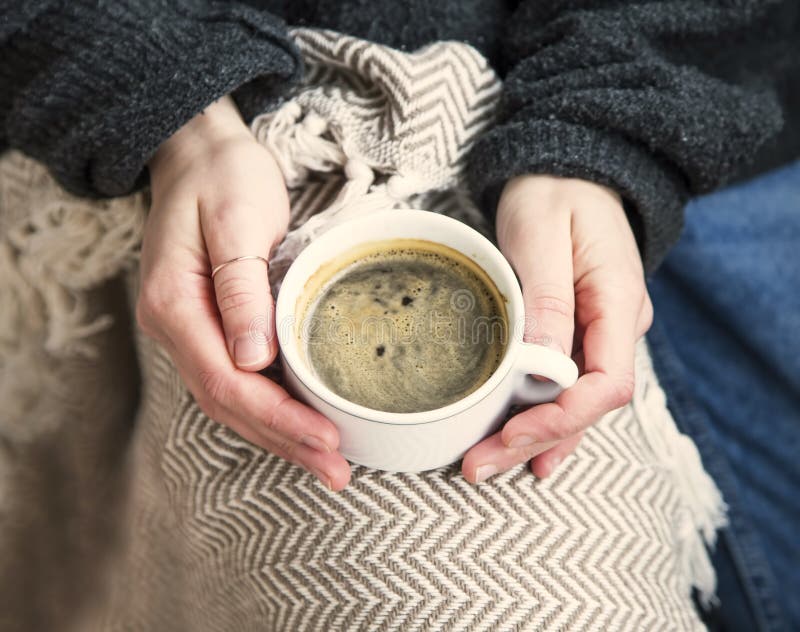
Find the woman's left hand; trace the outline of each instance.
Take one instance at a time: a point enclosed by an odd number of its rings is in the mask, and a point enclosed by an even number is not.
[[[651,326],[653,310],[646,289],[640,255],[619,196],[611,190],[591,182],[544,175],[525,175],[508,180],[499,202],[496,223],[499,246],[518,274],[522,287],[526,313],[525,341],[556,347],[573,356],[582,374],[574,386],[562,392],[554,402],[536,405],[510,419],[501,430],[474,446],[465,456],[461,468],[466,479],[476,483],[527,461],[536,477],[546,477],[577,447],[584,430],[606,413],[629,403],[634,390],[634,344]]]

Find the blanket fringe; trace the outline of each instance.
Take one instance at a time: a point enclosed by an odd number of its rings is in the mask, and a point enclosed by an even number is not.
[[[665,392],[659,386],[649,353],[644,351],[637,354],[637,374],[647,373],[651,378],[637,385],[632,404],[639,419],[643,434],[657,461],[672,474],[680,491],[684,507],[676,527],[677,548],[684,574],[698,591],[701,603],[707,608],[717,603],[716,593],[716,575],[710,559],[707,547],[713,548],[716,542],[717,530],[727,526],[727,506],[717,485],[704,469],[698,449],[692,439],[679,431],[667,407]],[[641,346],[646,349],[644,341]]]
[[[304,186],[311,173],[341,172],[345,178],[342,188],[328,207],[312,215],[300,226],[289,232],[272,254],[270,265],[279,270],[285,270],[304,247],[308,245],[314,238],[342,221],[378,210],[396,208],[411,208],[411,197],[427,192],[428,188],[426,181],[412,175],[381,175],[378,165],[371,163],[368,157],[359,154],[352,148],[348,148],[331,134],[329,121],[312,111],[305,111],[296,101],[289,101],[277,110],[258,117],[252,124],[252,130],[257,139],[269,150],[280,166],[289,189]],[[280,277],[273,281],[273,292],[279,291]]]
[[[87,200],[74,197],[63,191],[40,164],[16,152],[11,152],[0,162],[0,198],[3,202],[4,233],[0,240],[0,349],[6,357],[19,346],[24,334],[44,337],[44,349],[57,358],[78,354],[93,358],[96,352],[87,339],[112,324],[110,315],[91,316],[87,292],[136,262],[142,235],[147,205],[145,195],[139,194],[113,200]],[[24,182],[25,186],[14,186],[18,182]]]

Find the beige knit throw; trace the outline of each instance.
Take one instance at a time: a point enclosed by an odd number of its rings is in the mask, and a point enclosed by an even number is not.
[[[693,586],[710,598],[715,580],[705,549],[724,520],[724,505],[691,440],[676,430],[642,341],[636,350],[637,383],[632,403],[600,420],[552,478],[538,482],[523,465],[476,487],[466,482],[455,465],[420,474],[395,474],[354,466],[351,484],[341,493],[330,492],[304,471],[254,447],[201,413],[164,352],[132,328],[130,313],[136,292],[136,256],[148,202],[146,193],[106,202],[77,199],[61,191],[41,166],[15,152],[0,161],[0,630],[623,630],[693,630],[703,628],[689,598]],[[304,29],[292,31],[307,64],[307,81],[282,107],[254,121],[253,132],[278,158],[291,191],[293,230],[272,260],[273,284],[307,241],[340,219],[375,208],[416,206],[453,214],[485,231],[482,218],[463,192],[463,159],[475,137],[490,126],[501,86],[483,58],[468,45],[447,41],[408,54],[334,33]]]

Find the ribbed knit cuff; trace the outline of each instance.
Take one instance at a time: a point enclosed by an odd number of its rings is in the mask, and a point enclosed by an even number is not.
[[[549,121],[534,120],[508,123],[493,129],[478,141],[471,151],[468,164],[468,181],[473,195],[488,216],[493,219],[504,184],[512,177],[525,174],[547,174],[589,180],[612,188],[622,196],[640,247],[645,269],[648,274],[655,270],[680,234],[683,221],[683,208],[689,197],[686,187],[676,172],[647,149],[609,132],[555,120]]]
[[[25,63],[39,72],[16,97],[8,131],[10,143],[46,163],[65,187],[79,194],[123,195],[143,181],[143,167],[164,140],[211,102],[240,88],[251,94],[273,96],[299,79],[303,69],[300,56],[280,18],[235,3],[179,2],[148,0],[137,3],[110,3],[99,9],[96,2],[77,1],[64,10],[76,14],[72,21],[63,15],[40,16],[35,35],[48,41],[31,41],[20,37],[13,54],[27,57]]]

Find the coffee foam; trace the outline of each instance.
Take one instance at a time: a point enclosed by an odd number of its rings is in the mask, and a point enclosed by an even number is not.
[[[508,333],[505,301],[484,271],[463,254],[441,245],[422,240],[391,240],[362,246],[324,265],[309,281],[297,305],[305,326],[297,333],[308,364],[329,388],[344,398],[367,407],[388,412],[416,412],[437,408],[462,399],[485,382],[494,373],[504,354]]]

